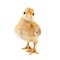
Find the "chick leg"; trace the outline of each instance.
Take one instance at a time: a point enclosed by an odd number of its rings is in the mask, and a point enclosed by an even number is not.
[[[28,41],[26,47],[22,48],[23,49],[31,49],[30,45],[29,47],[29,43]]]
[[[27,51],[30,52],[30,55],[34,53],[39,54],[36,50],[36,46],[37,42],[33,42],[34,45],[35,46]]]

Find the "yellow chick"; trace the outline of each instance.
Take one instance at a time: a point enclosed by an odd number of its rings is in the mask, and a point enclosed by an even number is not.
[[[39,26],[36,22],[33,21],[34,14],[34,10],[31,8],[26,8],[23,14],[23,15],[20,20],[18,24],[16,25],[15,30],[16,34],[23,40],[25,40],[27,43],[26,47],[21,49],[27,49],[27,50],[30,54],[35,53],[39,54],[38,53],[36,50],[36,45],[38,41],[38,38],[41,33],[41,30]],[[30,47],[29,42],[33,42],[34,45],[33,48]]]

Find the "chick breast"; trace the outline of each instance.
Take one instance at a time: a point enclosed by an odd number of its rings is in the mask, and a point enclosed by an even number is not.
[[[23,39],[23,40],[30,41],[36,40],[39,36],[40,31],[39,28],[39,27],[36,23],[32,22],[27,22],[23,20],[22,19],[18,25],[17,23],[17,27],[16,25],[15,31],[19,37]]]

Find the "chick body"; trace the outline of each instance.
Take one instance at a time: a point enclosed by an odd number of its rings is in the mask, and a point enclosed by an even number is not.
[[[38,53],[36,50],[36,45],[38,41],[38,38],[41,33],[41,30],[39,26],[36,22],[33,21],[34,11],[32,8],[26,8],[24,12],[24,14],[17,25],[16,24],[15,31],[16,33],[19,37],[20,38],[23,40],[27,41],[27,43],[26,47],[22,48],[25,49],[27,49],[27,52],[30,52],[30,54],[35,53],[39,54]],[[29,42],[33,42],[33,46],[34,44],[33,48],[30,47]]]
[[[34,10],[31,8],[26,8],[24,14],[17,25],[16,24],[15,31],[19,37],[26,41],[30,42],[33,41],[37,41],[39,36],[41,33],[40,27],[39,27],[37,23],[33,21]]]
[[[15,27],[15,31],[19,37],[26,41],[31,42],[31,41],[36,41],[38,38],[39,37],[39,34],[36,35],[34,34],[35,32],[34,29],[37,30],[35,26],[34,27],[32,26],[34,24],[34,22],[26,22],[23,18],[20,20],[20,22],[17,24],[17,26]],[[33,29],[33,28],[35,28]]]

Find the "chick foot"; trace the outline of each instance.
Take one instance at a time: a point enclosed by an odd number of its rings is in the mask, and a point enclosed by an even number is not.
[[[27,46],[25,47],[21,49],[31,49],[31,47],[29,46]]]
[[[33,48],[29,49],[26,51],[31,53],[28,55],[34,54],[32,53],[40,54]]]
[[[27,42],[27,44],[25,48],[21,48],[24,49],[31,49],[30,45],[29,47],[29,42]]]

